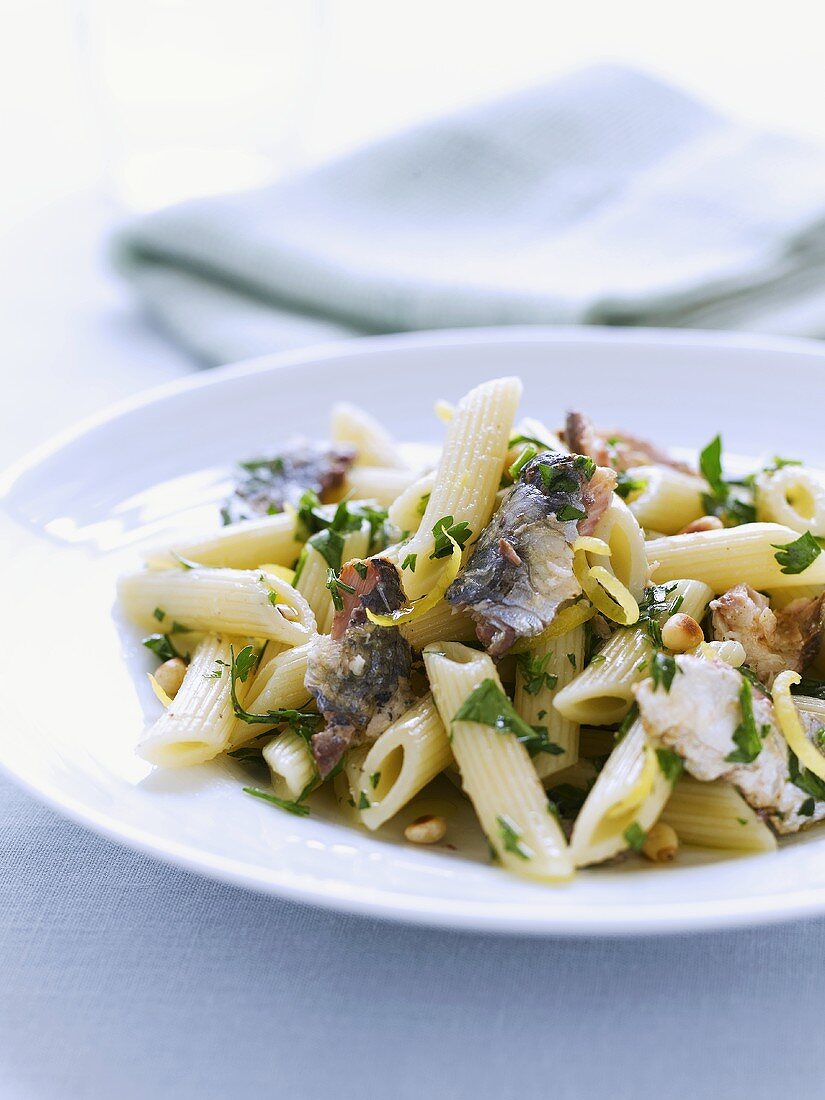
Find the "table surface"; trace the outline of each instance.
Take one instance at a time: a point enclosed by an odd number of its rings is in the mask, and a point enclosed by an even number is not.
[[[819,1095],[821,1074],[816,1057],[825,963],[825,921],[693,937],[599,941],[509,939],[414,929],[316,911],[209,882],[117,847],[58,817],[0,778],[0,1098],[282,1097],[533,1097],[679,1100],[706,1096],[753,1100],[777,1094]],[[124,292],[106,275],[99,251],[111,215],[92,194],[55,207],[6,234],[0,252],[0,318],[7,353],[0,364],[0,464],[76,419],[128,393],[187,372],[190,366],[134,313]]]

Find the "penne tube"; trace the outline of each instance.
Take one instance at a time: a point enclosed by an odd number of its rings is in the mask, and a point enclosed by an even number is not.
[[[431,471],[418,478],[403,490],[388,508],[388,519],[392,524],[403,532],[409,532],[416,531],[420,524],[435,481],[435,472]]]
[[[179,565],[178,555],[188,561],[215,568],[253,569],[264,563],[271,563],[290,568],[300,553],[302,542],[296,535],[295,513],[284,513],[241,522],[224,527],[207,536],[198,539],[177,543],[170,549],[154,549],[147,552],[146,558],[153,569]]]
[[[580,867],[604,862],[630,847],[638,848],[647,832],[658,819],[671,793],[672,782],[659,765],[654,744],[648,739],[641,721],[637,719],[614,749],[583,804],[575,823],[570,844],[575,867]]]
[[[246,689],[245,710],[255,714],[264,714],[270,710],[291,709],[305,709],[310,699],[310,694],[305,686],[305,678],[310,649],[313,643],[309,642],[300,646],[287,649],[258,669]],[[233,724],[229,739],[229,747],[235,749],[261,733],[261,725],[248,723],[237,717]]]
[[[445,727],[451,733],[453,753],[460,772],[464,791],[472,801],[482,827],[497,857],[505,868],[523,876],[548,881],[567,879],[572,873],[570,854],[561,827],[549,807],[546,795],[527,751],[514,734],[473,721],[455,720],[455,715],[473,692],[489,679],[500,692],[501,686],[494,664],[489,656],[455,643],[443,643],[425,648],[424,659],[434,698]]]
[[[361,819],[369,829],[374,830],[396,815],[430,782],[446,768],[455,764],[447,733],[432,696],[428,694],[382,733],[370,748],[362,764],[357,801],[362,808]]]
[[[825,585],[825,555],[819,555],[803,572],[796,574],[782,573],[782,567],[776,558],[777,546],[783,546],[799,538],[799,533],[779,524],[759,522],[734,527],[650,540],[645,544],[653,581],[659,583],[686,576],[703,581],[719,595],[736,584],[746,582],[759,591],[810,584]]]
[[[780,523],[800,534],[810,531],[815,536],[825,536],[825,480],[821,473],[800,465],[789,465],[772,472],[765,472],[757,478],[756,485],[757,516],[760,520]]]
[[[770,829],[733,786],[723,780],[701,782],[688,775],[681,775],[662,813],[661,820],[673,828],[682,842],[708,848],[747,851],[774,851],[777,846],[776,838]]]
[[[358,406],[344,401],[334,404],[331,415],[331,440],[335,443],[348,445],[354,448],[357,456],[356,460],[358,465],[399,469],[406,469],[406,464],[401,457],[397,448],[384,428],[374,417]]]
[[[315,633],[315,619],[307,602],[292,586],[274,574],[251,570],[198,568],[192,569],[177,568],[168,570],[146,570],[121,577],[118,586],[118,594],[123,609],[128,618],[143,629],[156,630],[159,622],[158,612],[162,613],[162,622],[176,623],[188,630],[249,636],[298,646]]]
[[[296,571],[295,588],[303,595],[313,612],[319,633],[330,633],[334,609],[331,594],[327,585],[331,564],[311,543],[307,543],[302,551]],[[369,551],[370,537],[370,524],[364,521],[358,530],[346,533],[343,537],[343,546],[340,563],[335,571],[340,572],[341,565],[354,558],[366,557]]]
[[[318,773],[310,747],[305,738],[291,729],[286,729],[267,743],[263,750],[263,757],[270,770],[274,795],[280,798],[299,802],[318,781]]]
[[[561,754],[540,753],[532,759],[539,778],[544,780],[576,763],[579,750],[579,723],[563,715],[553,707],[554,695],[568,685],[582,669],[585,644],[585,629],[583,624],[568,633],[540,643],[533,649],[517,658],[516,682],[514,698],[516,709],[529,726],[546,726],[548,739],[564,750]]]
[[[348,495],[354,498],[371,501],[382,507],[388,507],[415,481],[416,475],[412,470],[373,466],[354,466],[348,471],[344,487],[337,496],[341,497]]]
[[[628,477],[643,484],[643,488],[628,498],[629,508],[643,528],[659,532],[665,535],[674,535],[707,512],[702,498],[708,487],[703,479],[666,466],[642,466],[627,470]]]
[[[406,639],[414,649],[421,650],[429,643],[448,641],[468,642],[476,640],[476,629],[472,619],[465,613],[455,611],[445,600],[442,600],[419,618],[402,623],[399,628]]]
[[[631,627],[619,628],[606,642],[585,670],[554,696],[553,705],[560,714],[572,721],[594,725],[609,725],[623,720],[633,701],[633,686],[650,674],[648,664],[654,650],[645,622]],[[701,620],[712,594],[708,586],[700,582],[680,580],[674,583],[673,590],[667,594],[668,607],[681,597],[680,612]],[[656,616],[660,624],[666,620],[668,612]]]
[[[209,761],[227,748],[235,719],[230,694],[230,646],[234,645],[236,652],[246,644],[246,639],[221,636],[207,636],[195,648],[179,691],[164,713],[149,730],[138,746],[138,754],[150,763],[167,767],[189,766]],[[241,693],[244,685],[238,685]]]
[[[401,555],[417,554],[419,565],[413,577],[408,578],[410,599],[416,599],[431,587],[434,570],[442,563],[428,561],[433,548],[433,527],[446,516],[452,516],[455,524],[467,523],[470,535],[465,545],[465,557],[471,552],[469,543],[476,539],[490,520],[507,452],[514,416],[523,389],[517,378],[505,378],[484,383],[470,391],[459,403],[447,428],[446,437],[431,493],[417,531],[400,551]]]
[[[626,504],[618,497],[614,495],[612,502],[601,516],[593,532],[594,536],[604,541],[610,548],[612,554],[608,557],[588,553],[588,560],[593,564],[601,565],[618,578],[636,600],[640,600],[648,583],[649,567],[646,554],[644,534],[636,518]]]

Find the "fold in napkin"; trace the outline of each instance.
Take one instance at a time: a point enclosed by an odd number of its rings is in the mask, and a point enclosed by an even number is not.
[[[734,124],[681,91],[627,69],[600,67],[394,135],[293,180],[261,190],[193,201],[140,218],[119,233],[116,261],[156,320],[201,361],[212,364],[290,347],[364,333],[516,323],[592,323],[743,328],[825,336],[825,151],[803,141]]]

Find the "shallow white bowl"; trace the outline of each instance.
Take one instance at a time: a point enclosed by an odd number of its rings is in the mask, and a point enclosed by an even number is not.
[[[821,463],[825,458],[820,409],[825,387],[825,350],[815,343],[684,332],[528,328],[435,333],[356,340],[330,348],[275,356],[198,375],[120,405],[18,463],[0,482],[0,575],[5,659],[0,663],[0,764],[31,792],[71,818],[137,849],[214,877],[305,902],[387,918],[512,933],[595,934],[678,931],[767,921],[825,912],[825,830],[785,841],[778,853],[733,859],[685,848],[676,867],[658,868],[635,862],[584,873],[565,886],[545,887],[522,882],[478,858],[482,846],[460,838],[461,853],[422,850],[344,826],[330,813],[299,820],[242,794],[243,773],[223,762],[183,772],[154,773],[132,753],[147,718],[157,709],[142,675],[152,664],[136,633],[118,623],[112,607],[116,575],[136,562],[139,546],[216,522],[214,503],[231,462],[269,451],[294,432],[324,436],[331,402],[348,397],[381,417],[399,438],[427,441],[440,437],[432,407],[435,397],[454,399],[480,380],[513,372],[525,381],[525,410],[554,425],[569,407],[582,407],[603,424],[616,425],[675,447],[699,447],[721,429],[730,452],[792,455]]]

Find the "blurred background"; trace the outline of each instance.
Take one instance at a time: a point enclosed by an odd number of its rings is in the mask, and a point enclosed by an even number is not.
[[[824,84],[818,4],[792,0],[770,10],[735,0],[698,0],[688,8],[647,0],[573,5],[537,0],[486,3],[476,0],[421,0],[413,6],[366,0],[0,0],[4,31],[0,39],[1,137],[5,154],[0,179],[0,300],[6,354],[2,368],[6,403],[0,460],[113,398],[192,369],[192,359],[146,323],[131,294],[109,269],[106,242],[123,219],[181,200],[267,184],[419,121],[599,62],[622,63],[665,78],[747,125],[780,130],[825,145]]]

